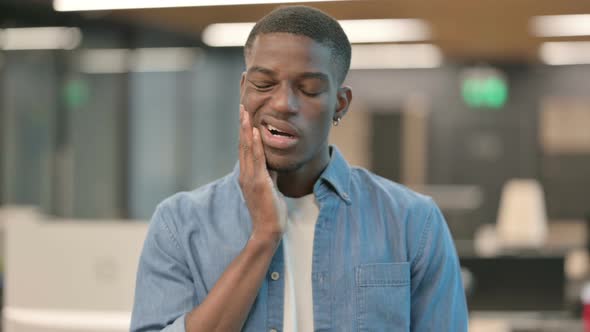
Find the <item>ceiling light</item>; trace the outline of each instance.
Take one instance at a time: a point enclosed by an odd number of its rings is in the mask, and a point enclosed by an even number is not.
[[[345,20],[339,21],[348,38],[351,43],[377,43],[396,42],[423,41],[431,38],[431,33],[429,25],[425,21],[418,19],[367,19],[365,20]]]
[[[418,19],[367,19],[365,20],[345,20],[339,21],[348,38],[351,43],[385,43],[396,42],[423,41],[431,38],[431,33],[429,25],[425,21]],[[212,24],[206,27],[202,34],[202,38],[205,44],[216,47],[239,47],[244,45],[250,32],[256,23],[248,22],[246,23],[222,23]]]
[[[131,62],[131,70],[137,72],[168,72],[187,71],[192,68],[199,53],[200,49],[196,48],[142,48],[134,51],[133,58]]]
[[[93,0],[53,0],[53,6],[56,11],[80,11],[103,10],[131,9],[148,8],[186,7],[209,6],[243,5],[260,4],[285,3],[293,3],[338,1],[342,0],[256,0],[170,0],[166,1],[158,0],[103,0],[99,1]]]
[[[87,49],[80,51],[79,64],[79,68],[80,72],[88,74],[113,74],[131,72],[172,72],[187,71],[191,70],[200,55],[200,48],[140,48],[135,50],[125,49]]]
[[[0,48],[7,50],[37,50],[60,49],[71,49],[75,48],[80,44],[82,36],[80,29],[76,28],[54,27],[36,27],[34,28],[11,28],[2,30],[0,41]]]
[[[530,29],[533,34],[540,37],[553,37],[576,36],[583,36],[590,35],[590,14],[580,14],[576,15],[554,15],[533,17],[530,22]]]
[[[374,45],[353,45],[352,50],[351,69],[383,69],[422,68],[432,68],[439,67],[442,63],[442,55],[438,47],[431,44],[378,44]]]
[[[539,53],[541,60],[548,65],[565,65],[586,64],[590,64],[590,42],[585,42],[579,41],[577,42],[546,42],[541,45]]]
[[[80,51],[79,66],[80,72],[88,74],[109,74],[124,73],[128,72],[129,62],[130,50],[126,49],[88,49]]]
[[[211,24],[205,28],[202,34],[202,38],[204,43],[210,46],[217,47],[240,47],[244,45],[250,32],[256,23],[227,23]]]

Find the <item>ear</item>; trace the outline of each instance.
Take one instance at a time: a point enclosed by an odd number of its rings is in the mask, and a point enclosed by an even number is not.
[[[343,86],[338,89],[337,96],[337,103],[335,113],[333,117],[334,121],[337,118],[343,118],[348,111],[350,104],[352,100],[352,91],[351,87],[347,86]]]

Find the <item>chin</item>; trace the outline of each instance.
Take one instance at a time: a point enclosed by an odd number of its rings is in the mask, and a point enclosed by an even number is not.
[[[279,173],[292,172],[297,170],[301,168],[304,163],[295,159],[287,157],[274,157],[268,156],[267,161],[267,168],[272,171],[275,171]]]

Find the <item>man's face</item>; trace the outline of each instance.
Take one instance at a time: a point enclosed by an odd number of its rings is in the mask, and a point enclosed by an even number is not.
[[[333,120],[337,112],[341,118],[347,110],[350,93],[348,88],[340,88],[336,79],[336,68],[332,61],[331,49],[307,37],[286,33],[270,33],[257,36],[246,58],[247,71],[243,74],[241,84],[241,102],[251,116],[253,125],[259,128],[269,169],[281,172],[295,171],[306,165],[322,167],[329,161],[327,137]]]

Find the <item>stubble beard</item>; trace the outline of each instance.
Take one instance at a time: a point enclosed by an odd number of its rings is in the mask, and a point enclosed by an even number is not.
[[[280,163],[275,163],[271,161],[267,161],[267,169],[271,171],[274,171],[278,173],[288,173],[296,171],[303,167],[304,163],[306,162],[295,162],[279,164]]]

